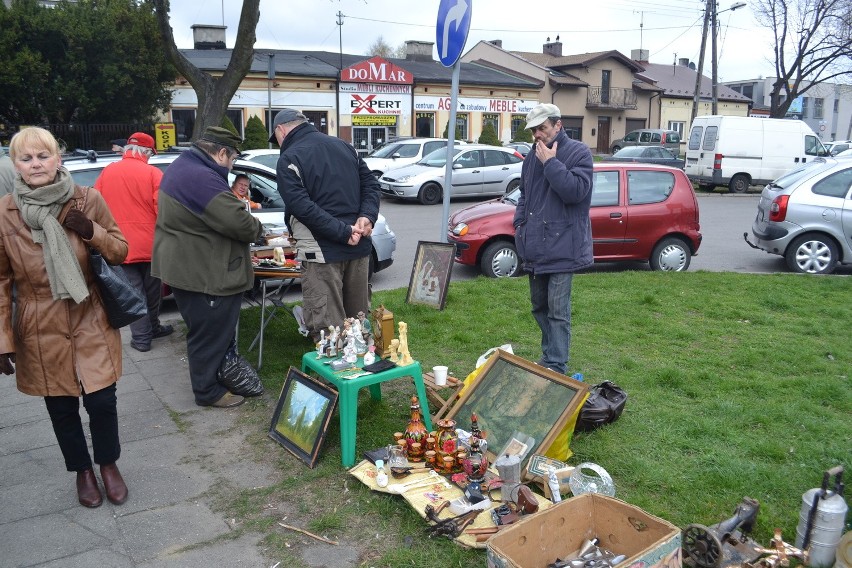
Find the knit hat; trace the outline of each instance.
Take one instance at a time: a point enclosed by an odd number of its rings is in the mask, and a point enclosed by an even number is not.
[[[238,136],[225,128],[212,126],[207,128],[199,139],[222,145],[233,149],[239,151],[239,147],[242,143],[242,139]]]

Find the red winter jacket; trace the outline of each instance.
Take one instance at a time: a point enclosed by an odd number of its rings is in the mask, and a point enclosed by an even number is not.
[[[101,192],[129,246],[129,250],[124,263],[151,262],[154,234],[158,208],[158,197],[160,182],[163,174],[161,170],[148,164],[146,156],[136,155],[131,152],[125,152],[123,159],[106,166],[93,186]]]

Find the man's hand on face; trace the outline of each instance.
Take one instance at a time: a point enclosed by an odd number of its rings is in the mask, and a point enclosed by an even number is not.
[[[546,163],[549,159],[556,156],[558,144],[554,141],[552,148],[548,148],[543,142],[536,143],[536,156],[542,164]]]

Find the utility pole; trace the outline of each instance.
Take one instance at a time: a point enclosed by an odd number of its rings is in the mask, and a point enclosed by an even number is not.
[[[338,19],[336,23],[339,27],[339,67],[336,85],[336,98],[337,98],[335,106],[336,110],[336,137],[340,137],[340,115],[341,94],[340,87],[342,79],[343,58],[342,45],[342,28],[344,21],[344,15],[340,10],[337,14]]]
[[[692,112],[689,127],[691,131],[691,126],[697,115],[700,96],[700,88],[703,70],[704,60],[704,55],[705,51],[710,17],[711,3],[715,0],[706,0],[702,33],[702,38],[697,71]]]
[[[712,22],[711,26],[712,30],[712,38],[711,47],[712,53],[711,76],[712,101],[711,106],[711,114],[714,115],[718,114],[718,51],[717,44],[718,26],[717,22],[718,18],[717,5],[716,1],[712,0],[712,11],[711,16]],[[710,0],[708,0],[708,10],[710,5]]]

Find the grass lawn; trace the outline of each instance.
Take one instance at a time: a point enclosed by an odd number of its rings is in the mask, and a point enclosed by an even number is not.
[[[573,340],[568,373],[582,372],[588,384],[612,379],[630,395],[623,416],[612,425],[572,438],[573,464],[591,460],[612,474],[619,498],[682,527],[690,523],[712,524],[729,517],[744,495],[761,501],[754,537],[767,546],[774,527],[781,527],[785,541],[794,542],[802,493],[820,484],[823,471],[841,463],[848,468],[852,454],[852,388],[849,380],[851,364],[852,280],[846,277],[814,277],[790,274],[616,272],[578,275],[573,286]],[[463,549],[444,540],[424,539],[424,522],[398,497],[370,492],[341,468],[337,415],[333,418],[317,468],[311,471],[265,435],[288,366],[299,366],[302,353],[311,349],[290,318],[279,318],[268,327],[262,374],[268,394],[249,403],[243,420],[252,433],[253,458],[273,461],[283,476],[276,486],[244,491],[220,505],[247,530],[264,533],[270,555],[292,567],[302,566],[290,534],[277,527],[278,518],[264,512],[268,503],[290,504],[305,529],[358,546],[364,566],[463,566],[484,564],[483,552]],[[383,304],[409,326],[410,353],[427,368],[443,363],[460,379],[472,370],[478,356],[490,347],[511,342],[517,355],[532,360],[538,359],[540,334],[530,314],[527,279],[478,279],[451,284],[444,311],[405,304],[405,289],[374,293],[374,306]],[[407,424],[411,382],[397,380],[383,388],[384,400],[375,404],[363,390],[360,399],[357,453],[386,444]],[[257,329],[259,315],[256,309],[243,311],[240,338],[243,351]]]

